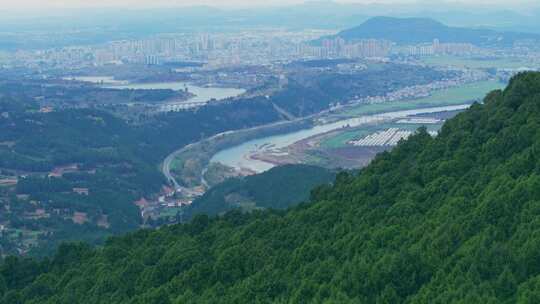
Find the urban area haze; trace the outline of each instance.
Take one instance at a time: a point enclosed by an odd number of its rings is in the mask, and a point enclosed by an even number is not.
[[[540,8],[538,0],[455,0],[441,1],[383,0],[290,1],[284,0],[93,0],[0,0],[0,304],[108,303],[112,304],[297,303],[331,304],[540,303]]]
[[[93,1],[73,0],[22,0],[20,1],[5,1],[2,5],[2,10],[16,10],[27,9],[31,10],[46,9],[90,8],[100,8],[115,7],[127,9],[140,8],[173,7],[208,6],[223,8],[269,7],[274,6],[288,6],[309,3],[329,3],[334,2],[338,4],[382,5],[415,5],[419,7],[424,6],[438,6],[442,9],[446,6],[450,7],[455,5],[470,6],[487,6],[505,8],[524,11],[533,6],[539,6],[536,0],[518,0],[510,2],[501,0],[443,0],[435,1],[413,0],[323,0],[319,1],[289,0],[229,0],[225,1],[209,0],[156,0],[152,1],[140,0],[97,0]]]

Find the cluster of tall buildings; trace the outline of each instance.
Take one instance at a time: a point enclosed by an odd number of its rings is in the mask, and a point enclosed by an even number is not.
[[[349,43],[339,37],[331,39],[325,39],[322,41],[320,46],[314,46],[307,44],[300,44],[297,48],[298,55],[305,57],[330,58],[337,58],[341,57],[348,58],[377,57],[386,57],[390,52],[392,48],[392,42],[385,40],[370,39],[362,40],[353,43]]]
[[[23,51],[23,50],[15,52],[14,58],[23,61],[34,62],[38,63],[47,62],[51,62],[66,63],[70,64],[83,61],[92,60],[94,57],[89,47],[67,47],[65,48],[57,49],[39,50],[34,52],[30,51]]]
[[[109,63],[121,62],[154,64],[158,64],[169,59],[186,59],[204,52],[209,52],[215,49],[215,41],[207,34],[196,36],[181,35],[177,37],[160,37],[138,40],[130,40],[114,41],[104,45],[82,46],[59,48],[35,51],[19,51],[15,53],[13,58],[17,61],[24,62],[30,65],[34,64],[38,65],[44,63],[69,67],[76,67],[90,64],[101,65]]]
[[[408,46],[399,46],[391,41],[380,39],[368,39],[353,41],[347,41],[339,37],[323,39],[318,45],[310,43],[318,38],[328,36],[327,32],[315,31],[293,32],[278,30],[261,30],[235,33],[193,34],[173,34],[161,35],[144,39],[115,41],[102,45],[71,47],[38,51],[20,51],[13,57],[15,62],[38,67],[48,64],[58,67],[73,68],[90,65],[101,65],[113,63],[137,63],[156,65],[164,62],[197,60],[207,62],[209,67],[223,67],[241,65],[262,65],[278,61],[289,61],[308,58],[322,59],[329,58],[360,58],[387,57],[393,54],[412,56],[426,56],[443,54],[458,55],[469,55],[478,51],[471,43],[442,43],[436,39],[431,43]]]
[[[391,54],[398,54],[410,56],[426,56],[446,54],[451,55],[469,55],[473,53],[477,50],[471,43],[442,43],[436,38],[433,43],[405,46],[399,46],[392,42],[387,40],[377,39],[366,39],[352,42],[348,42],[340,37],[322,40],[320,46],[315,46],[307,44],[300,44],[297,49],[298,55],[306,57],[329,58],[354,58],[377,57],[386,57]]]
[[[130,40],[112,42],[105,51],[110,53],[111,57],[115,60],[121,60],[131,62],[143,62],[147,64],[158,64],[163,60],[180,56],[187,56],[199,54],[200,52],[213,50],[215,47],[215,42],[209,35],[205,34],[194,38],[190,37],[184,37],[158,38],[141,40],[129,41]]]
[[[477,50],[472,44],[468,43],[442,43],[437,39],[435,39],[432,44],[419,45],[411,46],[406,47],[403,51],[406,55],[415,56],[421,56],[442,55],[446,54],[451,55],[469,55],[473,53]]]

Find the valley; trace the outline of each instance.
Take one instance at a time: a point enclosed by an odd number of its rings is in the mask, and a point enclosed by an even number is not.
[[[283,122],[276,124],[220,134],[196,144],[191,145],[170,155],[164,164],[164,173],[175,185],[178,197],[183,201],[189,202],[202,195],[210,187],[230,177],[250,175],[266,171],[277,165],[294,164],[306,164],[332,168],[357,169],[365,166],[380,152],[390,149],[394,146],[354,146],[348,142],[386,129],[397,128],[414,132],[421,126],[426,126],[430,132],[437,132],[445,120],[466,109],[474,101],[479,101],[481,97],[492,90],[503,88],[504,84],[494,81],[483,81],[434,92],[431,96],[416,99],[373,104],[347,105],[291,122]],[[401,122],[404,118],[417,116],[436,117],[436,123],[426,124],[421,122],[405,123]],[[183,181],[184,187],[177,182],[177,178]],[[210,185],[207,180],[213,181]]]
[[[0,10],[0,304],[477,304],[540,304],[540,4],[530,0],[496,1],[237,0],[233,1],[147,0],[25,0],[6,3]]]
[[[482,104],[476,104],[447,121],[437,138],[422,130],[387,153],[382,154],[360,172],[339,172],[331,184],[324,183],[312,190],[307,202],[284,211],[258,207],[256,200],[261,204],[279,201],[286,207],[289,197],[273,196],[300,187],[283,178],[284,171],[269,170],[263,180],[261,174],[223,184],[203,198],[207,209],[186,224],[165,226],[155,230],[144,230],[109,239],[103,247],[95,248],[79,243],[62,245],[52,259],[40,260],[9,258],[0,267],[4,298],[53,303],[60,299],[124,302],[169,303],[173,299],[182,303],[243,302],[257,301],[279,303],[291,298],[293,302],[384,303],[478,303],[533,302],[537,297],[537,247],[531,239],[537,230],[539,170],[538,148],[540,139],[538,130],[540,73],[526,73],[513,78],[506,90],[489,94]],[[304,171],[302,181],[317,176],[312,169],[286,168],[296,174]],[[248,213],[239,212],[238,206],[252,211]],[[210,217],[208,212],[218,212],[217,217]],[[137,285],[124,284],[127,278]],[[305,199],[305,191],[299,199]]]

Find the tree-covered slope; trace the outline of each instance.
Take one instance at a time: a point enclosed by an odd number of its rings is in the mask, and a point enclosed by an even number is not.
[[[217,133],[275,122],[281,118],[270,103],[264,102],[222,103],[191,111],[165,113],[148,118],[139,124],[129,124],[119,118],[99,109],[62,109],[49,113],[40,113],[37,103],[27,96],[23,90],[14,89],[12,96],[0,96],[0,181],[5,173],[18,179],[17,186],[0,187],[0,224],[6,229],[0,229],[0,254],[27,253],[17,249],[31,242],[12,235],[23,230],[40,236],[31,247],[36,249],[29,253],[39,255],[53,251],[60,241],[71,240],[83,240],[91,242],[102,242],[107,235],[122,233],[138,229],[141,222],[140,212],[134,201],[157,194],[166,182],[157,165],[169,153],[180,147]],[[72,192],[74,188],[88,188],[88,195],[78,195]],[[85,215],[82,222],[76,223],[73,219],[76,213]],[[41,218],[30,215],[40,209],[45,215]],[[74,167],[71,172],[59,174],[65,167]]]
[[[365,39],[384,39],[396,42],[400,44],[414,44],[430,42],[436,39],[446,43],[471,43],[480,46],[512,46],[515,41],[527,39],[540,40],[540,36],[536,34],[508,32],[501,32],[485,29],[474,29],[468,28],[450,27],[432,19],[424,18],[404,18],[382,17],[376,17],[368,20],[359,26],[339,32],[337,36],[350,41]]]
[[[185,210],[183,220],[190,219],[196,215],[202,214],[211,216],[220,214],[238,208],[248,211],[255,209],[285,209],[308,200],[312,189],[318,186],[332,183],[336,175],[333,171],[320,167],[305,165],[286,165],[273,168],[266,172],[259,174],[242,178],[231,178],[213,187],[201,197],[195,200],[191,206]]]
[[[312,202],[285,212],[256,212],[250,215],[231,213],[215,220],[197,216],[191,224],[171,226],[155,231],[142,231],[108,241],[102,249],[90,249],[82,245],[63,246],[52,260],[41,262],[10,258],[1,267],[0,291],[4,303],[539,303],[540,297],[540,73],[527,73],[514,78],[506,90],[490,93],[483,106],[478,104],[446,123],[438,137],[433,139],[424,130],[397,146],[392,152],[381,154],[358,175],[339,174],[334,185],[320,188],[313,193]]]

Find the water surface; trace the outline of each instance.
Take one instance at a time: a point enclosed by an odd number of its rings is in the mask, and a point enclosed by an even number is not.
[[[332,123],[313,126],[313,127],[289,133],[261,138],[249,141],[239,145],[220,151],[212,157],[211,162],[218,162],[223,164],[240,170],[245,169],[259,173],[266,171],[274,167],[274,164],[250,158],[253,154],[270,148],[273,150],[283,148],[310,137],[347,127],[356,127],[367,124],[388,122],[398,118],[403,118],[415,115],[468,109],[471,105],[458,105],[454,106],[447,106],[408,110],[369,115],[343,120]]]
[[[178,91],[187,89],[188,91],[196,96],[190,99],[189,102],[198,103],[205,103],[213,99],[220,100],[241,95],[246,91],[243,89],[214,87],[202,87],[183,82],[160,82],[158,83],[133,83],[122,85],[105,86],[106,88],[123,89],[143,89],[147,90],[164,89],[168,89]]]

